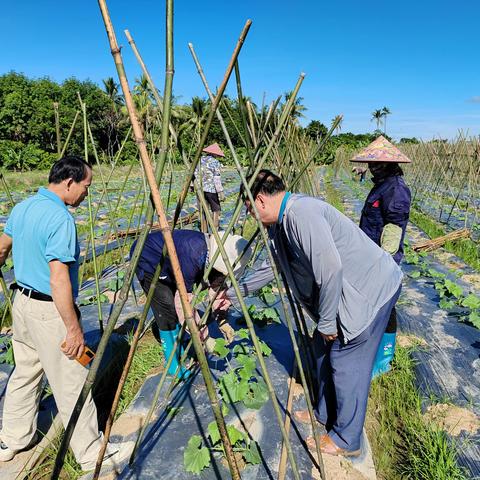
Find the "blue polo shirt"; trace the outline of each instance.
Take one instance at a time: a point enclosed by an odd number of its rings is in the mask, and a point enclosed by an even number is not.
[[[49,261],[58,260],[68,265],[74,298],[78,296],[78,260],[80,251],[74,219],[61,199],[54,193],[42,187],[38,190],[37,194],[23,201],[14,207],[3,231],[13,239],[13,259],[15,276],[17,284],[51,296]]]

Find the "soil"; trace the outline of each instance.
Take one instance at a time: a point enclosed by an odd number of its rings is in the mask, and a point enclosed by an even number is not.
[[[293,396],[295,400],[296,399],[297,399],[303,395],[304,395],[304,389],[301,383],[297,382],[296,382],[294,386]]]
[[[474,435],[480,428],[480,418],[476,416],[472,411],[450,404],[444,404],[440,403],[429,407],[423,416],[426,421],[434,424],[451,435],[454,436],[458,436],[463,431]]]
[[[114,423],[112,429],[112,435],[121,435],[123,438],[131,434],[139,431],[142,426],[144,420],[143,416],[138,415],[134,415],[122,414]]]
[[[408,348],[418,346],[425,347],[427,346],[427,342],[423,339],[414,335],[406,334],[398,334],[397,337],[397,343],[400,347],[404,348]]]
[[[343,457],[339,456],[323,455],[323,460],[326,476],[326,480],[366,480],[366,477],[356,470],[353,467],[350,461]],[[317,480],[321,480],[320,474],[315,467],[312,471],[312,479]],[[313,451],[311,455],[316,455]]]
[[[461,277],[461,281],[462,280],[471,285],[476,291],[480,291],[480,274],[466,274]]]
[[[116,298],[117,294],[118,293],[110,290],[106,291],[102,293],[108,298],[110,304],[116,303],[115,302]]]

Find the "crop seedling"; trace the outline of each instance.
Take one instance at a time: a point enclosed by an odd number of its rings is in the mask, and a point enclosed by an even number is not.
[[[252,304],[248,309],[249,314],[253,321],[257,324],[261,326],[266,326],[273,323],[281,323],[280,317],[278,312],[276,308],[272,307],[262,308],[257,307],[256,305]]]
[[[217,424],[214,420],[207,427],[209,443],[208,447],[205,446],[201,436],[197,435],[193,435],[189,440],[184,452],[184,466],[187,472],[198,474],[210,465],[212,456],[215,452],[225,458],[225,454]],[[234,451],[237,456],[241,456],[244,462],[251,465],[259,464],[261,459],[257,442],[249,439],[247,435],[239,430],[234,426],[229,424],[227,427],[227,433],[232,445]]]
[[[273,288],[270,283],[270,285],[263,286],[262,288],[259,295],[265,304],[270,305],[276,303],[277,299],[277,298],[273,292]]]
[[[226,358],[229,366],[229,371],[220,377],[219,382],[220,393],[225,403],[230,403],[243,402],[246,408],[259,409],[269,399],[267,387],[263,379],[257,377],[255,373],[256,367],[256,357],[257,353],[248,341],[249,337],[249,333],[247,329],[240,329],[236,334],[240,340],[232,349],[233,356],[239,365],[238,367],[232,366],[227,357],[230,351],[226,346],[226,340],[221,338],[216,340],[215,351],[221,358]],[[271,350],[265,342],[260,340],[261,354],[267,357],[271,354]]]
[[[0,363],[12,365],[15,365],[14,353],[13,352],[12,338],[9,336],[0,337]]]
[[[84,297],[79,301],[78,305],[81,306],[91,305],[96,303],[97,301],[97,297],[92,289],[91,289],[84,291]],[[106,295],[102,293],[99,298],[100,299],[100,303],[109,303],[109,299]]]
[[[119,271],[114,279],[110,280],[107,285],[107,288],[112,291],[116,292],[116,291],[120,290],[124,283],[125,272],[123,271]]]

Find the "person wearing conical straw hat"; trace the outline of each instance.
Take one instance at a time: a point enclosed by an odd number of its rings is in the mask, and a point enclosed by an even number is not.
[[[160,339],[164,349],[164,363],[168,360],[180,331],[180,323],[183,323],[183,312],[170,261],[167,257],[156,285],[151,305]],[[219,249],[214,236],[193,230],[173,230],[173,239],[190,302],[194,285],[203,282],[204,272],[214,254]],[[225,281],[229,272],[220,254],[213,265],[208,278],[209,295],[211,299],[218,292],[217,297],[212,306],[212,317],[218,324],[221,332],[230,344],[232,329],[226,321],[226,312],[232,303],[222,295],[226,288]],[[148,235],[140,257],[136,272],[137,277],[144,291],[148,294],[155,271],[161,260],[164,244],[162,232],[153,232]],[[225,239],[224,247],[232,266],[236,263],[233,270],[235,277],[239,279],[242,275],[252,253],[247,240],[240,236],[231,234]],[[179,367],[177,375],[180,378],[188,378],[189,370],[179,365],[183,350],[181,346],[177,346],[175,355],[167,373],[173,376]],[[215,342],[209,335],[208,326],[200,327],[200,335],[207,351],[212,353]],[[199,325],[200,317],[195,310],[195,320]],[[136,242],[131,246],[131,255],[135,247]],[[222,240],[225,232],[218,232]]]
[[[374,185],[368,195],[363,208],[359,227],[378,245],[393,256],[396,263],[400,264],[404,252],[403,245],[406,228],[409,218],[411,199],[411,193],[403,178],[403,172],[398,163],[411,163],[411,160],[385,138],[380,136],[353,158],[351,162],[366,162],[371,173]],[[393,359],[395,347],[397,323],[395,306],[392,310],[386,331],[379,346],[371,377],[375,377],[390,370],[390,363]]]
[[[203,155],[195,172],[195,176],[199,178],[199,169],[201,173],[201,180],[202,188],[204,193],[205,199],[209,205],[213,215],[213,220],[216,230],[219,226],[221,207],[220,203],[225,199],[224,191],[221,179],[221,164],[218,158],[224,158],[225,154],[217,143],[213,143],[202,150],[207,155]]]

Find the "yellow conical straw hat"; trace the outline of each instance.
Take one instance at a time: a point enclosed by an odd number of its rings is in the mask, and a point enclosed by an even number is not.
[[[381,162],[404,163],[411,163],[411,160],[396,147],[382,136],[380,136],[369,145],[363,149],[354,157],[349,161],[354,162]]]

